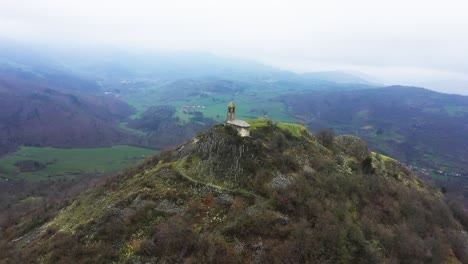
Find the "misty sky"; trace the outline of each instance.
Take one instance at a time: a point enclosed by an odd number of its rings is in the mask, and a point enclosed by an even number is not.
[[[382,1],[376,0],[277,1],[271,0],[251,1],[194,0],[188,1],[170,0],[166,1],[116,0],[0,0],[0,37],[34,42],[53,43],[66,46],[81,45],[109,45],[126,48],[201,51],[211,52],[218,55],[251,59],[298,72],[329,70],[342,70],[367,74],[381,82],[420,85],[442,80],[458,80],[451,90],[468,94],[468,85],[458,87],[461,81],[468,84],[468,5],[465,1],[401,0]]]

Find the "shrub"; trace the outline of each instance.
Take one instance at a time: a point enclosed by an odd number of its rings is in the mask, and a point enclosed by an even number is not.
[[[329,149],[333,149],[335,137],[335,134],[333,130],[329,129],[321,129],[315,135],[320,144]]]
[[[156,226],[156,231],[152,237],[152,242],[149,249],[146,247],[146,252],[150,251],[152,253],[158,256],[172,256],[174,255],[187,256],[194,250],[197,243],[196,236],[192,230],[189,223],[186,220],[179,216],[174,216]]]
[[[370,156],[370,152],[368,148],[367,143],[361,139],[358,138],[353,136],[340,136],[336,138],[336,144],[342,152],[355,158],[360,162],[364,161],[366,158]]]

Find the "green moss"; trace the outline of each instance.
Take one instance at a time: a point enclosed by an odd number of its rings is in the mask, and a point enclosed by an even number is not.
[[[271,119],[267,118],[258,118],[260,119],[255,119],[247,120],[247,121],[251,126],[251,130],[255,130],[261,127],[265,127],[272,124],[273,123]]]
[[[372,157],[374,158],[378,158],[379,160],[379,158],[384,161],[396,161],[396,160],[388,156],[375,152],[370,152],[372,153]]]
[[[305,126],[295,123],[277,122],[273,122],[271,119],[267,118],[260,118],[258,119],[252,119],[247,121],[251,126],[251,130],[253,131],[266,126],[275,125],[279,128],[281,129],[289,132],[294,136],[298,138],[302,136],[304,132],[308,132],[308,130]]]
[[[303,133],[308,131],[307,128],[302,125],[293,123],[289,123],[279,122],[275,124],[282,129],[288,131],[294,136],[298,138],[302,136]]]

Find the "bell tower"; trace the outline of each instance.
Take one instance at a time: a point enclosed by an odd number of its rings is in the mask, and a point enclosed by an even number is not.
[[[249,137],[250,135],[250,127],[251,127],[248,123],[243,120],[239,120],[235,119],[235,116],[236,106],[232,100],[228,105],[227,118],[225,125],[228,125],[234,127],[237,131],[240,137]]]
[[[227,120],[225,121],[231,121],[235,120],[235,109],[236,107],[233,101],[231,101],[228,106],[227,116]]]

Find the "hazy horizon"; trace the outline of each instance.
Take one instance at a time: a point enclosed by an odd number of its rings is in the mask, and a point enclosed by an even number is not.
[[[298,73],[318,71],[342,71],[367,75],[384,84],[415,85],[450,93],[468,94],[468,53],[464,50],[468,45],[468,18],[464,13],[468,5],[461,1],[393,1],[385,3],[367,0],[351,1],[322,1],[312,3],[308,1],[239,1],[233,2],[211,1],[172,1],[168,3],[145,1],[70,1],[41,0],[37,1],[18,0],[0,2],[0,37],[20,41],[34,45],[51,45],[74,48],[110,46],[129,50],[206,52],[220,56],[251,60]]]

